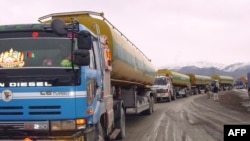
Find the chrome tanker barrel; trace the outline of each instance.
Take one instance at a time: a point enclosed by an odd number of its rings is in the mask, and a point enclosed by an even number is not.
[[[165,69],[161,69],[157,70],[156,74],[159,75],[166,75],[166,74],[171,77],[173,85],[179,85],[186,86],[190,86],[190,77],[188,75],[177,72],[171,70]]]
[[[210,76],[201,75],[191,74],[186,74],[190,76],[190,79],[191,85],[209,85],[211,83],[212,79]]]
[[[228,84],[233,85],[234,81],[234,78],[230,76],[217,75],[213,75],[210,77],[214,80],[218,80],[220,84]]]
[[[106,35],[108,38],[109,47],[112,55],[112,69],[111,76],[112,84],[116,84],[135,85],[139,86],[152,85],[154,84],[155,69],[153,65],[149,59],[125,36],[116,28],[105,18],[104,19],[103,13],[92,12],[88,11],[82,11],[78,12],[57,13],[48,15],[46,16],[52,18],[59,18],[65,21],[70,23],[74,19],[75,19],[88,28],[94,33],[98,35]],[[45,16],[40,18],[47,18]]]

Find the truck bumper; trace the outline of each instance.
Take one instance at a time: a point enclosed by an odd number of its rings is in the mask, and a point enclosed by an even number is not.
[[[81,133],[77,133],[77,134],[70,136],[31,136],[27,135],[17,136],[7,136],[1,135],[0,141],[83,141],[85,140],[85,136]]]
[[[54,133],[45,133],[47,134],[41,133],[29,133],[21,131],[16,131],[11,134],[9,131],[7,134],[4,132],[0,132],[0,141],[84,141],[88,139],[86,137],[91,138],[87,140],[95,140],[93,139],[97,138],[96,133],[96,129],[95,131],[93,127],[84,130],[78,131],[77,131],[69,133],[65,131],[66,132]],[[48,135],[48,134],[52,134],[53,135]]]
[[[166,100],[169,98],[168,94],[166,93],[157,93],[155,97],[157,101]]]

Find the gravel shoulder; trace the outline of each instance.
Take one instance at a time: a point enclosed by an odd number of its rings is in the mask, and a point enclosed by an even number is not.
[[[223,106],[229,109],[240,112],[248,114],[250,114],[250,109],[249,111],[250,105],[250,100],[247,96],[245,92],[244,94],[244,90],[237,90],[233,91],[230,91],[220,95],[220,98],[219,103]]]
[[[213,100],[213,96],[211,93],[211,97],[208,99],[206,99],[207,97],[205,99],[200,97],[194,100],[196,101],[202,102],[203,101],[205,105],[212,105],[217,103],[217,105],[219,105],[231,110],[242,113],[243,114],[250,114],[250,100],[247,94],[247,90],[243,89],[235,89],[231,91],[223,91],[219,92],[219,100],[218,102],[214,102]]]

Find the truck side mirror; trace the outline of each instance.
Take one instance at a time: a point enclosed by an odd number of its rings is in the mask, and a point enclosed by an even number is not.
[[[80,66],[88,66],[90,63],[90,55],[89,50],[79,49],[78,49],[74,51],[74,60],[73,58],[74,62],[73,63]]]
[[[89,31],[83,30],[79,32],[78,35],[77,39],[78,45],[78,49],[83,49],[90,50],[92,46],[92,44],[91,35]]]
[[[51,27],[54,33],[60,36],[66,35],[67,34],[66,25],[64,21],[60,19],[53,19],[51,23]]]

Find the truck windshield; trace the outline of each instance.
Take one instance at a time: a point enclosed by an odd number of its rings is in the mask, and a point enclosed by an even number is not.
[[[243,82],[239,80],[237,80],[235,84],[236,85],[243,85]]]
[[[70,67],[62,64],[63,61],[66,62],[65,60],[69,60],[67,61],[70,62],[71,46],[71,42],[70,38],[56,38],[52,37],[48,38],[32,38],[29,37],[25,38],[14,38],[0,39],[0,69],[6,69],[14,68],[16,69],[21,68],[50,67],[55,67],[64,68],[64,66]]]
[[[157,77],[156,79],[155,77],[154,85],[166,85],[167,82],[166,77]]]

